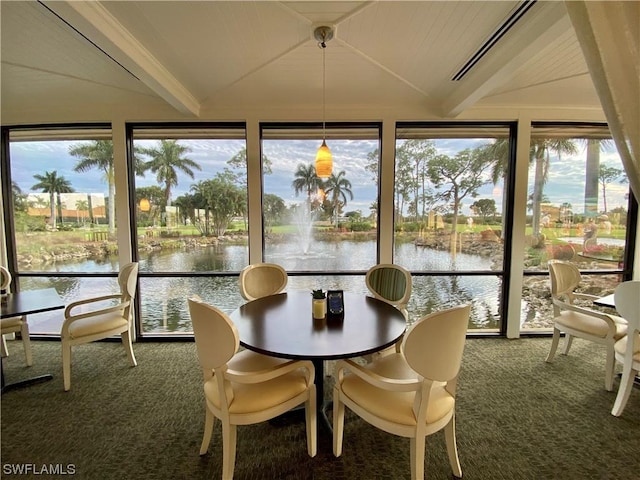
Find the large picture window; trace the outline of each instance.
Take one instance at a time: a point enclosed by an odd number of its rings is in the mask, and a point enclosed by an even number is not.
[[[533,124],[531,137],[527,211],[526,216],[525,275],[523,289],[523,308],[521,322],[523,330],[552,329],[552,312],[547,283],[548,261],[554,259],[569,261],[575,264],[583,274],[580,288],[593,295],[611,294],[621,279],[621,273],[631,265],[625,265],[633,241],[628,235],[630,205],[632,201],[627,178],[619,156],[606,125],[564,124],[540,124]]]
[[[414,321],[433,311],[462,303],[470,303],[473,308],[469,329],[497,332],[501,327],[501,306],[504,265],[505,222],[508,214],[505,192],[505,177],[510,160],[511,126],[504,124],[459,124],[398,124],[395,159],[394,218],[394,261],[412,272],[415,286],[409,306],[410,315]]]
[[[176,334],[192,332],[187,306],[187,298],[194,293],[223,310],[231,311],[243,302],[237,288],[237,273],[248,263],[247,218],[247,164],[244,125],[173,125],[169,126],[151,125],[136,125],[132,130],[131,166],[135,177],[135,195],[133,209],[136,213],[136,230],[137,258],[140,263],[139,286],[141,329],[143,334]]]

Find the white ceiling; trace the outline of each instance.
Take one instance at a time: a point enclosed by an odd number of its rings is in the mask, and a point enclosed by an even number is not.
[[[283,112],[305,112],[317,119],[322,113],[322,52],[312,34],[315,25],[333,25],[336,34],[326,47],[326,97],[328,117],[390,112],[446,118],[463,118],[474,110],[543,108],[600,110],[600,104],[563,3],[537,1],[459,82],[451,79],[523,2],[513,1],[384,1],[380,2],[340,1],[228,1],[104,1],[100,2],[54,1],[1,1],[1,94],[3,123],[22,120],[28,115],[46,119],[85,118],[90,111],[97,120],[113,117],[150,117],[206,119],[223,115],[244,117],[255,111],[270,112],[275,119]]]

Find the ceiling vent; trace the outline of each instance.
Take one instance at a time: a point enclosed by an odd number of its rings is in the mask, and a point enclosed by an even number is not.
[[[453,76],[452,81],[460,81],[490,50],[524,15],[538,0],[524,0],[511,14],[486,41],[479,50],[476,51],[473,55],[457,73]]]

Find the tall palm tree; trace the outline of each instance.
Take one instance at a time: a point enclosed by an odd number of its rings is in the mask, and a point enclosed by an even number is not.
[[[337,175],[332,173],[330,177],[326,181],[324,187],[326,195],[330,197],[333,208],[334,219],[336,228],[338,227],[338,217],[340,206],[346,206],[347,202],[347,194],[352,201],[353,197],[353,193],[351,189],[352,185],[350,181],[345,178],[346,173],[343,169]]]
[[[311,197],[317,190],[323,186],[323,181],[316,174],[315,168],[313,164],[302,164],[298,164],[298,165],[294,175],[295,177],[292,183],[296,196],[297,195],[302,192],[306,191],[307,197],[307,202],[311,205]]]
[[[178,185],[178,171],[181,171],[193,179],[195,178],[194,170],[201,170],[201,166],[193,160],[183,156],[187,152],[192,151],[189,147],[178,144],[177,140],[160,140],[160,144],[159,148],[147,148],[139,150],[153,159],[146,163],[144,169],[149,170],[156,175],[157,182],[164,185],[165,205],[169,205],[171,197],[171,189]]]
[[[560,138],[532,138],[530,148],[530,163],[535,166],[534,188],[532,196],[532,218],[533,236],[537,238],[540,234],[541,203],[543,196],[543,188],[547,180],[551,151],[559,155],[566,154],[577,154],[577,147],[573,140]],[[491,174],[494,185],[505,176],[508,164],[509,140],[505,138],[499,138],[493,143],[484,147],[481,151],[481,155],[488,159],[492,159],[492,167]]]
[[[46,171],[43,175],[37,174],[33,175],[34,179],[39,181],[31,187],[31,190],[41,190],[45,193],[49,193],[49,199],[51,214],[51,225],[54,230],[57,228],[55,205],[56,205],[55,196],[58,195],[58,202],[60,193],[70,193],[74,191],[69,181],[62,176],[58,176],[57,171],[50,172]]]

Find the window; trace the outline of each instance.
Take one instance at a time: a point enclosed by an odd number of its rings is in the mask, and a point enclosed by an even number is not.
[[[132,129],[132,170],[135,175],[135,201],[132,209],[136,212],[136,249],[140,267],[139,289],[141,328],[143,334],[187,333],[192,332],[186,301],[190,295],[196,294],[225,311],[231,311],[243,302],[237,287],[237,273],[248,263],[247,218],[247,179],[245,127],[239,124],[223,125],[173,125],[135,125]]]
[[[314,163],[316,152],[322,141],[321,130],[308,126],[262,125],[264,243],[264,261],[281,264],[293,277],[289,279],[292,288],[308,289],[323,288],[347,289],[354,287],[352,278],[348,276],[322,279],[317,277],[317,273],[326,272],[332,274],[365,271],[377,262],[377,206],[378,190],[377,177],[380,143],[379,125],[361,124],[339,125],[327,124],[327,143],[333,154],[333,170],[330,177],[323,179],[316,175]],[[364,279],[358,279],[359,289],[364,288]],[[295,275],[316,272],[313,276],[305,277]]]
[[[9,258],[16,258],[16,279],[21,290],[54,287],[66,303],[108,292],[117,292],[119,287],[114,277],[119,268],[117,257],[112,254],[116,249],[117,220],[115,213],[115,170],[110,128],[100,125],[13,129],[9,131],[9,161],[7,174],[11,181],[11,216],[14,241],[8,242]],[[34,334],[59,334],[63,319],[59,311],[33,315],[29,317],[30,331]]]
[[[394,262],[411,271],[415,285],[409,307],[411,319],[416,320],[433,311],[462,303],[470,303],[473,309],[469,329],[498,332],[502,325],[501,312],[504,264],[505,221],[508,214],[505,190],[505,176],[510,163],[511,127],[506,124],[409,124],[401,123],[397,125],[395,162],[394,215]]]
[[[523,286],[523,308],[521,322],[522,330],[551,329],[553,316],[548,293],[548,259],[558,259],[574,262],[583,273],[582,289],[590,294],[605,295],[613,292],[624,270],[632,265],[624,265],[634,242],[628,238],[628,227],[636,218],[629,219],[631,200],[627,177],[616,149],[606,125],[574,124],[540,124],[533,124],[531,138],[531,154],[528,186],[527,221],[525,258],[526,274]]]

